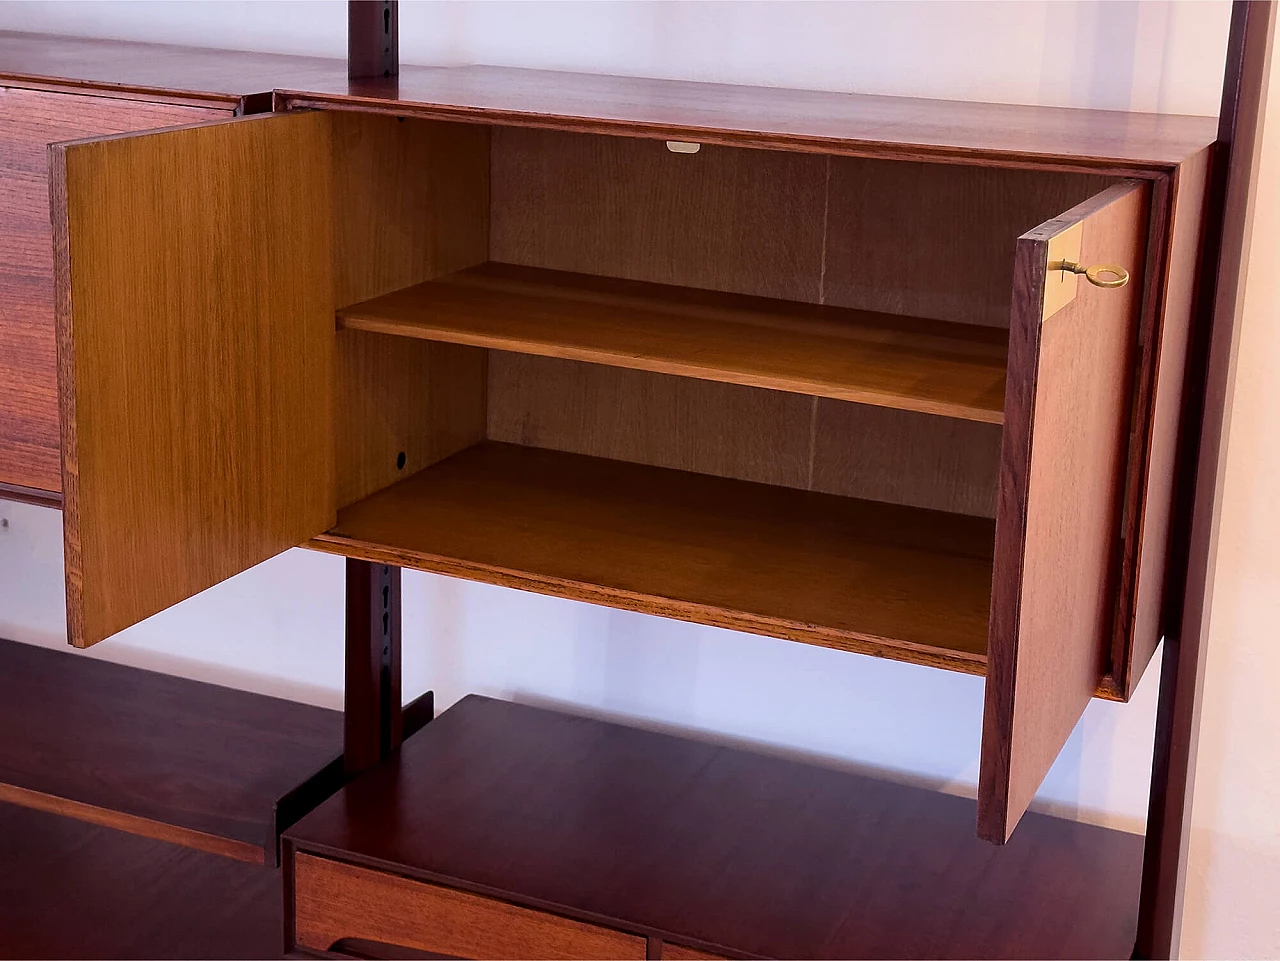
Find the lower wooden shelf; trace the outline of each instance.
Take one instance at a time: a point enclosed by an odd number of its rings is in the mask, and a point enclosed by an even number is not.
[[[336,553],[603,604],[974,673],[984,673],[995,523],[989,520],[509,444],[482,442],[340,511],[336,528],[312,541],[311,546]]]
[[[280,956],[281,907],[278,872],[36,810],[0,803],[0,959],[270,958]]]
[[[337,712],[0,639],[0,800],[76,818],[246,861],[277,864],[278,832],[337,788],[342,782],[342,715]]]
[[[1134,943],[1143,847],[1142,837],[1029,813],[1008,845],[994,848],[973,836],[973,801],[858,775],[513,703],[471,695],[405,742],[398,754],[355,780],[286,832],[287,928],[305,950],[325,951],[349,939],[441,955],[459,951],[459,935],[491,930],[468,920],[473,915],[517,917],[499,934],[534,931],[530,915],[542,917],[559,938],[583,928],[615,934],[614,956],[637,956],[626,938],[645,938],[648,957],[910,958],[1129,958]],[[396,918],[396,927],[379,926],[374,908],[387,893],[435,907]],[[574,957],[574,942],[537,943],[509,957]],[[382,891],[367,911],[359,906],[370,891]]]

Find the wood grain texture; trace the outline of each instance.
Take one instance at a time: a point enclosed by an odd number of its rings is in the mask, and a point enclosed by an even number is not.
[[[322,531],[333,523],[333,336],[331,275],[329,118],[319,113],[244,119],[149,134],[63,145],[50,149],[56,274],[69,639],[85,647]]]
[[[43,812],[0,803],[0,959],[264,958],[278,956],[281,915],[278,874],[263,868]]]
[[[484,438],[486,414],[486,352],[480,349],[349,331],[336,332],[335,426],[336,500],[339,510]]]
[[[1112,181],[1101,176],[922,163],[908,163],[834,157],[830,162],[827,241],[822,303],[865,310],[1008,328],[1013,271],[1013,247],[1018,236],[1103,190]]]
[[[511,445],[486,443],[467,450],[340,512],[337,527],[311,542],[321,550],[565,597],[975,673],[983,671],[993,528],[989,521]]]
[[[0,799],[260,864],[276,861],[276,812],[281,800],[341,755],[343,718],[336,712],[7,641],[0,641]]]
[[[471,695],[404,744],[399,754],[350,784],[291,830],[292,842],[304,853],[341,858],[592,922],[732,956],[787,958],[1128,958],[1133,941],[1142,837],[1030,813],[1003,850],[975,838],[971,800],[791,760]]]
[[[663,942],[661,956],[662,961],[723,961],[725,956],[699,950],[671,942]]]
[[[1120,553],[1120,512],[1124,489],[1134,358],[1142,285],[1107,291],[1083,284],[1074,302],[1042,322],[1049,239],[1078,223],[1083,225],[1082,256],[1086,263],[1118,263],[1143,278],[1150,194],[1145,184],[1119,184],[1021,237],[1017,250],[1006,416],[999,485],[988,670],[978,801],[979,835],[998,844],[1007,840],[1102,678],[1111,637]]]
[[[1001,432],[998,426],[680,377],[491,350],[489,361],[488,438],[492,440],[918,507],[993,518]]]
[[[1211,152],[1206,150],[1182,166],[1173,179],[1170,216],[1171,230],[1163,240],[1167,247],[1167,282],[1156,303],[1158,324],[1144,344],[1143,382],[1146,386],[1135,428],[1136,438],[1143,444],[1141,497],[1131,515],[1128,539],[1135,557],[1125,570],[1120,592],[1121,610],[1116,637],[1113,678],[1117,694],[1127,700],[1133,694],[1164,633],[1171,530],[1174,513],[1177,444],[1184,418],[1183,397],[1193,323],[1200,307],[1201,287],[1198,268],[1206,216],[1205,204]]]
[[[337,317],[344,328],[597,363],[786,391],[992,423],[1002,421],[1006,347],[1004,336],[958,325],[737,296],[499,264],[489,264],[344,308]]]
[[[807,490],[811,471],[813,399],[802,395],[493,350],[489,357],[487,438],[491,440]]]
[[[231,109],[245,96],[269,92],[278,86],[303,87],[345,74],[345,60],[256,53],[184,46],[0,31],[0,78],[25,83],[45,82],[65,87],[86,87],[105,95],[146,99],[168,96],[219,102],[219,106]]]
[[[1030,164],[1123,171],[1174,166],[1215,139],[1213,118],[877,96],[476,66],[442,68],[402,66],[397,79],[348,82],[344,71],[282,90],[285,103],[344,106],[414,116],[644,137],[905,159],[945,159],[977,163]]]
[[[813,303],[819,302],[825,195],[825,159],[805,155],[707,147],[695,155],[673,155],[661,142],[615,137],[586,137],[554,132],[500,127],[493,129],[490,260],[514,264]]]
[[[391,116],[346,113],[333,115],[334,227],[333,262],[336,306],[341,307],[484,262],[488,252],[489,131],[482,127],[421,121],[402,122]],[[444,346],[411,345],[401,340],[339,333],[336,344],[335,419],[336,503],[343,507],[482,438],[484,417],[483,352]],[[398,454],[405,453],[405,465],[398,466]]]
[[[52,142],[229,117],[231,108],[201,108],[0,87],[0,184],[3,192],[0,213],[0,483],[52,492],[61,492],[52,249],[50,231],[47,145]]]
[[[430,885],[336,861],[300,853],[295,856],[296,937],[300,947],[324,950],[343,938],[367,938],[449,957],[531,959],[645,959],[645,944],[642,938],[437,885]]]

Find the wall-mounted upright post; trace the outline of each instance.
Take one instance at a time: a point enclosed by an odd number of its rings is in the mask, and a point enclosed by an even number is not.
[[[1252,225],[1252,214],[1276,13],[1275,3],[1236,0],[1233,9],[1200,275],[1199,314],[1189,356],[1179,468],[1175,524],[1171,542],[1170,597],[1161,679],[1135,958],[1174,958],[1179,946],[1205,651],[1213,586],[1213,573],[1230,399]]]
[[[349,0],[348,7],[348,79],[390,78],[397,75],[399,63],[398,36],[398,0]]]

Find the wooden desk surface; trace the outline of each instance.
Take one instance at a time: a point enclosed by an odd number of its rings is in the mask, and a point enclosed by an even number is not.
[[[300,848],[498,896],[644,934],[667,937],[711,951],[789,958],[1032,957],[1129,957],[1135,932],[1143,837],[1030,813],[1005,847],[991,846],[973,836],[974,801],[840,771],[473,695],[460,702],[405,743],[399,754],[345,787],[286,833]]]

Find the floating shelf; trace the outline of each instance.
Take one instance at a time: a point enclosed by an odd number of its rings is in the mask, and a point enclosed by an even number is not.
[[[984,672],[994,530],[994,521],[514,445],[483,442],[341,510],[335,528],[311,542],[316,549],[661,615],[974,673]]]
[[[1128,958],[1136,931],[1143,837],[1038,814],[1027,814],[1011,842],[998,850],[973,836],[973,800],[796,761],[473,695],[460,701],[403,745],[398,754],[354,780],[285,834],[297,851],[507,900],[552,914],[665,940],[662,957],[887,958]]]
[[[336,317],[341,328],[570,359],[799,393],[996,424],[1002,423],[1008,334],[1005,330],[491,263],[341,309]]]
[[[278,832],[341,785],[342,715],[338,712],[9,641],[0,641],[0,799],[242,860],[277,864]]]

